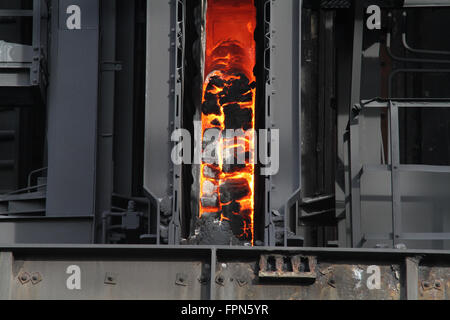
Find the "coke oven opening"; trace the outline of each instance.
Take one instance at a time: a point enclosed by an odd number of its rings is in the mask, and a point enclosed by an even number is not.
[[[265,121],[265,87],[264,50],[266,45],[264,34],[264,2],[257,0],[194,0],[185,2],[185,41],[183,115],[183,127],[201,141],[201,164],[183,165],[183,204],[181,228],[181,243],[186,244],[213,245],[264,245],[264,211],[265,177],[260,175],[258,156],[258,129],[264,129]],[[192,141],[192,150],[198,151]],[[201,131],[194,123],[201,124]],[[207,149],[216,151],[211,153]]]

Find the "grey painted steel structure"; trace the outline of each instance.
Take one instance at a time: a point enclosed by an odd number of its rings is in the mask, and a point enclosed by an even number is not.
[[[114,77],[102,63],[115,63],[113,54],[103,51],[102,62],[99,57],[99,1],[78,0],[72,1],[53,1],[52,24],[52,50],[50,58],[50,80],[48,115],[49,128],[48,133],[48,180],[46,217],[19,218],[15,217],[4,218],[0,228],[4,231],[0,237],[5,242],[93,242],[91,230],[96,208],[96,193],[103,195],[111,181],[110,168],[99,166],[103,158],[111,158],[112,114],[105,115],[97,128],[97,112],[102,113],[113,100],[103,95],[114,87]],[[172,145],[170,135],[174,129],[181,127],[183,87],[184,17],[184,2],[179,0],[170,2],[148,1],[147,85],[146,150],[144,182],[145,188],[158,212],[164,200],[170,201],[173,217],[170,230],[170,244],[178,244],[180,239],[182,188],[181,167],[171,165],[170,154]],[[265,64],[270,75],[266,87],[266,128],[280,129],[281,151],[283,164],[278,175],[266,179],[265,191],[267,200],[265,210],[265,244],[274,246],[276,231],[272,220],[277,214],[285,217],[283,245],[287,246],[289,218],[287,213],[293,208],[297,211],[301,198],[301,94],[301,22],[302,0],[266,1],[266,18],[269,64]],[[361,160],[356,152],[360,144],[360,128],[351,116],[354,106],[360,104],[363,32],[363,5],[356,1],[353,42],[352,89],[350,104],[338,121],[340,139],[339,156],[343,163],[342,170],[346,170],[344,190],[338,190],[336,216],[346,215],[345,225],[341,223],[340,229],[346,239],[348,230],[352,230],[352,241],[341,240],[341,245],[359,246],[362,235],[373,239],[359,227],[362,223],[361,194],[359,183],[361,176]],[[372,172],[378,169],[393,173],[391,187],[393,191],[393,235],[385,234],[380,237],[397,245],[401,239],[443,240],[449,238],[445,231],[438,236],[433,232],[402,232],[400,197],[397,185],[401,172],[421,171],[431,173],[448,173],[448,168],[399,165],[397,135],[391,135],[391,150],[392,165],[383,167],[363,166],[362,172]],[[32,68],[39,78],[40,57],[40,1],[34,0],[34,11],[0,11],[0,15],[33,15],[33,53],[37,59],[33,59]],[[70,4],[79,4],[83,9],[82,30],[67,30],[65,23],[67,15],[64,9]],[[108,206],[109,194],[98,200],[98,210],[102,211]],[[105,32],[104,47],[114,48],[113,40]],[[350,128],[350,139],[344,138],[346,124],[349,119],[353,122]],[[397,132],[395,108],[392,108],[392,132]],[[405,6],[427,5],[431,2],[406,1]],[[52,232],[58,229],[58,224],[70,232]],[[100,108],[98,111],[98,85],[100,79]],[[433,1],[433,5],[446,5],[446,1]],[[97,147],[97,129],[102,137]],[[110,28],[114,21],[104,21]],[[95,172],[99,168],[100,184]],[[103,72],[99,75],[99,63]]]
[[[41,64],[44,48],[41,42],[42,32],[41,24],[43,16],[48,15],[42,0],[33,0],[31,10],[0,9],[0,17],[32,17],[32,38],[31,45],[18,44],[14,43],[7,43],[0,40],[0,68],[14,71],[12,72],[5,72],[1,74],[0,81],[0,86],[5,87],[21,87],[36,86],[40,84],[41,68]]]
[[[52,1],[51,23],[50,27],[52,36],[50,54],[48,58],[50,85],[48,92],[47,119],[48,129],[48,176],[46,184],[35,188],[46,187],[46,208],[44,217],[41,211],[31,212],[26,216],[11,216],[1,217],[0,230],[0,242],[5,243],[93,243],[93,225],[95,205],[97,127],[99,46],[99,1],[85,0],[69,1]],[[32,66],[32,83],[37,85],[40,74],[38,68],[41,61],[41,1],[33,0],[33,50],[36,54]],[[68,30],[66,23],[68,16],[66,9],[70,5],[78,5],[83,9],[82,30]]]
[[[359,196],[359,190],[356,186],[357,177],[354,176],[355,168],[358,164],[357,161],[350,161],[350,153],[353,149],[352,146],[359,143],[358,139],[359,135],[351,131],[351,130],[356,128],[350,125],[350,136],[344,139],[349,139],[344,143],[345,149],[345,153],[348,155],[346,159],[346,167],[349,168],[348,177],[345,182],[346,187],[345,188],[346,192],[345,196],[347,204],[346,207],[346,220],[351,218],[352,240],[352,247],[358,247],[357,238],[358,240],[357,234],[359,234],[360,216],[355,211],[357,210],[358,206],[357,200]],[[351,91],[351,99],[348,114],[352,115],[353,105],[359,103],[361,91],[361,76],[363,39],[364,23],[364,19],[363,7],[360,2],[355,2],[355,20],[354,25],[353,48],[352,80]],[[349,116],[349,124],[352,120]],[[350,203],[348,199],[351,199]]]
[[[28,246],[5,246],[0,249],[0,299],[139,299],[218,300],[315,299],[384,299],[388,300],[411,299],[450,299],[450,288],[448,283],[450,255],[448,251],[387,250],[374,249],[258,248],[148,246],[50,246]],[[266,257],[277,259],[290,259],[301,258],[301,264],[309,264],[310,271],[293,273],[284,270],[271,274],[263,262]],[[70,290],[66,285],[68,277],[67,268],[74,265],[80,268],[81,290]],[[380,282],[373,281],[379,276]]]
[[[59,19],[52,19],[52,30],[53,34],[50,64],[50,73],[51,79],[49,91],[48,114],[48,171],[46,216],[93,216],[95,208],[95,191],[97,131],[99,43],[99,1],[83,0],[74,1],[62,0],[53,3],[53,17],[58,15]],[[84,9],[81,30],[69,30],[66,24],[67,18],[66,7],[76,4]]]
[[[399,108],[450,108],[450,102],[437,100],[438,101],[390,100],[386,101],[380,100],[363,102],[354,109],[351,121],[351,133],[352,147],[351,151],[352,171],[354,186],[357,192],[352,192],[352,199],[354,206],[352,206],[354,241],[354,247],[363,246],[367,240],[391,240],[394,247],[409,240],[450,240],[450,233],[446,232],[447,226],[443,223],[444,232],[406,232],[404,228],[411,227],[406,221],[405,215],[413,211],[410,207],[408,212],[404,212],[404,197],[411,195],[411,187],[405,187],[410,183],[418,188],[426,188],[430,190],[422,195],[430,192],[435,194],[436,198],[416,200],[418,202],[431,202],[433,206],[438,206],[438,202],[448,196],[448,189],[442,186],[437,179],[432,182],[428,179],[419,178],[414,174],[419,173],[430,176],[437,173],[441,175],[441,180],[447,178],[450,171],[450,166],[404,165],[400,164]],[[389,233],[382,233],[377,227],[366,224],[365,228],[366,232],[361,231],[362,210],[361,205],[361,181],[367,173],[390,173],[390,186],[389,190],[383,190],[384,183],[378,184],[376,189],[373,185],[372,190],[378,189],[377,194],[386,192],[391,194],[391,209],[392,223],[387,228],[393,231]],[[361,128],[365,114],[364,110],[385,108],[389,109],[390,125],[390,165],[375,165],[365,164],[360,154],[361,146],[360,139],[365,133]],[[421,210],[423,216],[415,221],[415,225],[420,228],[430,216],[433,210]],[[366,215],[378,213],[369,207],[365,211]],[[438,213],[445,216],[445,204],[440,204],[444,211]],[[386,231],[386,225],[381,229]]]
[[[173,61],[172,61],[174,49],[171,45],[176,30],[171,28],[175,24],[174,17],[171,13],[173,9],[171,3],[160,1],[147,1],[147,8],[147,54],[146,111],[144,173],[144,187],[155,206],[159,217],[160,208],[163,200],[170,201],[172,194],[173,178],[170,174],[173,170],[170,156],[171,148],[171,133],[174,128],[174,116],[175,94],[174,81],[175,77]],[[174,243],[175,239],[171,236],[169,242]],[[160,237],[158,232],[158,242]]]
[[[179,244],[180,232],[182,197],[181,166],[173,165],[170,156],[172,148],[171,135],[174,129],[182,128],[183,67],[177,60],[179,55],[174,53],[181,52],[184,57],[184,1],[161,2],[148,0],[148,23],[147,44],[148,64],[147,73],[146,142],[144,180],[144,187],[159,209],[163,200],[172,199],[172,221],[169,231],[169,244]],[[280,143],[280,152],[283,156],[283,161],[278,174],[266,177],[265,188],[265,244],[275,245],[275,228],[272,221],[273,216],[285,216],[285,226],[282,232],[286,233],[286,214],[292,206],[297,208],[300,201],[301,179],[300,167],[301,159],[301,132],[300,127],[301,113],[301,19],[302,1],[296,0],[286,1],[265,1],[265,7],[268,48],[270,59],[270,65],[265,64],[270,76],[266,85],[265,126],[270,130],[279,130]],[[270,134],[266,139],[269,145],[274,146],[275,134]],[[281,242],[286,245],[288,240],[285,235]]]
[[[268,31],[270,33],[268,49],[270,53],[269,80],[266,87],[266,128],[272,130],[279,130],[280,160],[279,172],[275,175],[266,177],[266,227],[267,225],[265,240],[266,245],[273,246],[275,242],[272,218],[276,215],[281,215],[284,219],[285,228],[284,233],[283,245],[287,246],[288,238],[289,212],[293,206],[298,215],[299,205],[301,201],[301,130],[300,126],[301,120],[301,67],[302,51],[301,47],[302,39],[301,32],[302,0],[290,0],[288,1],[267,1],[270,5],[270,17],[266,17],[266,21],[270,21]],[[275,136],[270,135],[270,146],[276,145]]]
[[[417,248],[447,248],[448,232],[448,224],[445,214],[450,208],[447,201],[448,195],[448,185],[445,181],[450,168],[420,165],[400,165],[399,116],[397,107],[448,107],[447,102],[427,103],[423,101],[393,101],[390,105],[390,124],[389,149],[390,165],[378,164],[382,156],[380,152],[383,142],[381,136],[381,125],[378,114],[371,110],[360,112],[360,108],[377,105],[375,100],[366,105],[360,100],[366,89],[363,85],[363,61],[368,66],[370,55],[370,47],[367,51],[368,55],[363,51],[365,21],[364,16],[365,7],[370,2],[354,2],[355,18],[353,34],[353,52],[351,100],[347,111],[338,117],[338,157],[343,160],[343,167],[338,167],[338,172],[345,174],[345,196],[342,192],[337,179],[336,207],[338,216],[342,209],[342,203],[345,203],[345,231],[343,222],[340,223],[340,245],[351,247],[373,247],[379,245],[395,246],[405,244]],[[389,76],[389,95],[392,94],[393,77],[402,72],[433,73],[447,72],[447,69],[397,69]],[[406,1],[403,6],[422,7],[448,5],[447,1],[438,2]],[[441,62],[441,60],[406,59],[393,56],[389,49],[391,39],[388,35],[388,54],[395,60],[407,62]],[[403,37],[405,49],[415,51],[407,45],[405,35]],[[348,238],[347,230],[351,230],[351,242]],[[363,126],[357,119],[364,119]],[[377,107],[381,108],[383,103],[379,102]],[[419,231],[422,227],[429,231]],[[444,230],[441,232],[435,231],[440,228]],[[347,130],[342,130],[349,123]],[[433,226],[435,220],[440,222]],[[409,205],[415,203],[416,207]]]
[[[111,155],[112,114],[106,114],[98,128],[102,139],[97,147],[97,112],[102,112],[112,100],[103,94],[113,88],[114,76],[108,73],[99,74],[99,63],[115,59],[113,52],[104,52],[99,60],[99,1],[95,0],[53,1],[52,42],[52,53],[50,58],[49,125],[49,172],[46,217],[0,217],[0,243],[37,243],[33,245],[3,246],[0,251],[0,299],[97,299],[102,298],[127,299],[336,299],[450,299],[450,252],[411,250],[275,248],[275,229],[271,220],[273,211],[285,216],[284,246],[287,242],[288,211],[301,201],[300,151],[301,79],[301,16],[302,4],[300,0],[266,1],[272,15],[266,17],[270,53],[269,80],[266,89],[266,128],[280,128],[281,152],[287,159],[279,174],[266,180],[266,193],[270,202],[266,203],[266,244],[272,247],[256,248],[156,246],[41,245],[45,243],[92,243],[97,179],[95,170],[102,161],[96,155],[97,149],[106,159]],[[399,157],[398,108],[421,107],[450,107],[449,101],[379,101],[361,102],[361,61],[364,23],[362,7],[357,6],[354,33],[351,103],[338,120],[341,143],[338,151],[345,171],[345,194],[339,194],[336,200],[346,208],[341,245],[359,247],[365,239],[371,246],[381,240],[393,246],[409,240],[441,241],[450,239],[448,232],[406,232],[402,220],[407,215],[401,203],[404,196],[425,201],[428,195],[418,196],[424,189],[404,188],[417,185],[417,181],[425,182],[429,193],[439,193],[444,200],[448,184],[442,181],[450,172],[450,167],[402,165]],[[148,44],[145,186],[153,204],[159,212],[163,199],[171,199],[174,217],[170,233],[170,244],[179,242],[181,180],[179,167],[171,168],[170,153],[171,148],[170,133],[181,126],[182,71],[176,52],[183,49],[183,1],[169,3],[148,0]],[[362,148],[364,129],[378,123],[362,126],[364,114],[378,108],[390,108],[390,164],[363,164]],[[267,279],[272,270],[261,270],[261,262],[267,257],[292,259],[301,256],[312,270],[313,275],[281,270],[278,275]],[[87,14],[83,20],[83,30],[69,31],[64,26],[66,14],[62,8],[69,3],[80,5]],[[383,214],[375,218],[382,220],[389,215],[392,232],[376,233],[376,224],[370,231],[360,227],[372,212]],[[74,264],[82,268],[82,291],[68,291],[66,285],[66,267]],[[380,267],[382,275],[381,289],[371,290],[364,286],[370,275],[364,270],[373,265]],[[103,195],[111,178],[110,168],[100,168],[102,184],[97,184],[97,192]],[[382,205],[370,207],[364,197],[381,198]],[[113,48],[114,39],[108,33],[103,40],[104,48]],[[102,79],[100,107],[97,111],[98,78]],[[108,206],[109,195],[98,202],[100,210]],[[350,137],[344,139],[345,128],[350,119]],[[432,199],[438,211],[445,206]],[[352,231],[351,243],[347,241],[347,229]],[[340,205],[335,214],[341,216],[344,207]],[[405,5],[417,5],[418,1],[407,1]],[[442,1],[434,1],[432,5],[447,5]],[[0,14],[28,14],[32,13],[0,12]],[[112,20],[102,22],[111,27]],[[380,188],[366,189],[379,184]],[[406,182],[402,180],[402,174],[406,174]]]

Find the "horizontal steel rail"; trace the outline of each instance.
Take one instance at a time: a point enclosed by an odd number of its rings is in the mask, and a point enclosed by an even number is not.
[[[97,245],[16,245],[0,247],[0,299],[152,299],[213,300],[322,299],[448,299],[450,268],[450,251],[419,250],[365,249],[241,247],[167,246]],[[282,264],[294,263],[290,270]],[[76,276],[80,276],[80,287],[76,285]]]

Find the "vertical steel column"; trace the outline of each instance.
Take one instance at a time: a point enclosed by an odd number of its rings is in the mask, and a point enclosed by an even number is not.
[[[114,154],[114,192],[127,197],[132,197],[133,163],[132,159],[133,149],[133,115],[135,107],[134,86],[135,88],[135,60],[134,56],[136,47],[135,42],[135,11],[136,1],[119,0],[117,4],[118,13],[117,18],[117,29],[121,31],[117,33],[117,43],[121,43],[116,48],[116,59],[124,63],[122,69],[116,76],[116,84],[114,116],[114,147],[116,151]],[[139,72],[145,73],[144,69]]]
[[[0,300],[9,300],[11,297],[11,284],[13,280],[12,278],[13,270],[13,264],[14,258],[12,252],[2,251],[4,252],[0,252]]]
[[[349,185],[348,162],[348,153],[346,132],[349,118],[348,111],[348,106],[351,105],[351,98],[349,93],[351,89],[352,65],[352,50],[353,38],[346,36],[352,33],[353,27],[350,22],[346,24],[338,22],[336,26],[337,36],[339,40],[336,44],[338,49],[336,67],[337,102],[338,106],[337,111],[337,156],[335,189],[336,203],[336,216],[339,220],[338,226],[339,244],[340,247],[351,247],[351,222],[350,213],[346,197],[349,192],[348,189]]]
[[[175,77],[176,67],[174,66],[176,41],[176,12],[177,0],[170,1],[172,2],[147,0],[147,50],[145,130],[144,179],[144,190],[155,208],[159,222],[162,209],[165,215],[173,217],[173,181],[174,177],[173,164],[171,160],[171,152],[172,148],[171,135],[175,127]],[[174,223],[171,227],[169,243],[174,243],[178,224]],[[158,222],[158,241],[162,230]],[[164,229],[164,241],[168,238]]]
[[[349,214],[351,211],[352,231],[352,246],[357,248],[361,239],[361,223],[360,200],[360,195],[359,182],[361,169],[361,165],[359,159],[359,129],[356,123],[352,123],[352,116],[353,108],[360,104],[361,74],[364,23],[364,15],[362,3],[356,0],[355,5],[355,15],[353,45],[352,85],[351,98],[351,104],[349,108],[350,134],[349,141],[347,143],[347,151],[349,155],[350,162],[344,165],[349,168],[349,179],[346,179],[346,217],[349,219]],[[351,185],[347,186],[347,182]]]
[[[32,86],[39,84],[40,72],[41,54],[42,56],[41,49],[41,0],[33,0],[33,20],[32,43],[32,51],[33,49],[32,66],[30,72],[30,82]]]
[[[184,0],[176,0],[174,3],[174,14],[175,28],[172,29],[172,36],[171,50],[173,57],[174,64],[171,73],[172,88],[171,91],[173,98],[172,104],[174,117],[173,122],[173,130],[178,130],[182,128],[183,103],[184,60],[185,36],[185,4]],[[182,165],[173,164],[172,203],[172,220],[169,226],[169,244],[179,244],[181,237],[182,209],[182,197],[183,193],[182,174]]]
[[[50,81],[48,111],[48,164],[47,217],[93,217],[95,209],[97,126],[99,50],[99,0],[61,0],[52,2],[52,46],[50,62]],[[70,23],[71,16],[76,13],[73,6],[78,6],[81,13],[81,25],[79,29],[73,28]]]
[[[113,160],[114,136],[114,118],[115,102],[114,98],[116,77],[115,78],[116,40],[116,0],[101,1],[101,17],[100,26],[102,35],[100,47],[101,70],[99,82],[99,95],[98,148],[96,198],[97,225],[101,222],[102,213],[111,211],[111,196],[113,192],[114,171]]]
[[[265,128],[270,130],[271,126],[271,101],[273,90],[274,92],[272,81],[273,77],[271,65],[272,55],[273,50],[272,37],[273,32],[271,20],[272,6],[272,1],[268,0],[264,2],[264,15],[265,47],[264,62],[266,81],[265,114]],[[275,238],[275,228],[272,220],[271,203],[271,194],[272,182],[271,176],[265,176],[265,206],[264,204],[265,211],[265,246],[275,246],[276,239]],[[267,154],[268,150],[270,135],[262,137],[260,135],[259,139],[265,139],[267,147],[263,154]]]
[[[216,300],[216,275],[217,255],[217,249],[215,248],[211,248],[210,255],[211,253],[210,259],[211,257],[211,268],[210,275],[211,273],[209,284],[210,288],[210,292],[209,299],[212,300]]]
[[[282,246],[287,244],[286,225],[288,212],[287,208],[293,204],[300,202],[301,175],[300,161],[301,155],[301,133],[299,120],[301,116],[301,44],[296,43],[301,36],[301,16],[302,0],[296,0],[274,1],[265,1],[266,25],[268,34],[266,34],[267,41],[266,54],[270,56],[265,65],[268,77],[266,85],[266,128],[268,132],[268,145],[272,150],[271,155],[275,154],[274,147],[279,146],[280,163],[278,173],[266,177],[266,244],[271,245],[277,244]],[[273,217],[277,217],[279,225],[274,226]]]
[[[397,245],[402,232],[402,214],[401,203],[400,180],[400,148],[399,125],[399,110],[397,104],[391,101],[390,104],[390,142],[391,164],[391,181],[392,203],[392,219],[393,241],[393,248]]]
[[[362,168],[360,157],[360,138],[359,111],[360,107],[357,103],[350,112],[350,161],[351,171],[350,170],[351,197],[352,230],[352,246],[357,247],[361,246],[362,235],[361,232],[361,200],[360,183]]]
[[[419,263],[421,259],[420,257],[409,257],[405,259],[406,268],[405,266],[406,272],[406,300],[418,300],[419,275]]]

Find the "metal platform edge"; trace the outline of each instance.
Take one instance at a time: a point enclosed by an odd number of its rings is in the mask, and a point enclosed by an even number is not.
[[[0,299],[85,300],[111,299],[124,300],[270,300],[416,300],[420,299],[435,300],[449,299],[450,287],[450,251],[428,250],[358,249],[314,248],[234,247],[101,245],[0,245]],[[296,261],[306,261],[307,267],[285,270],[281,264],[272,265],[273,270],[261,270],[267,266],[260,263],[265,258],[267,262],[272,257],[284,262],[295,257]],[[76,269],[80,272],[79,289],[76,285]]]

